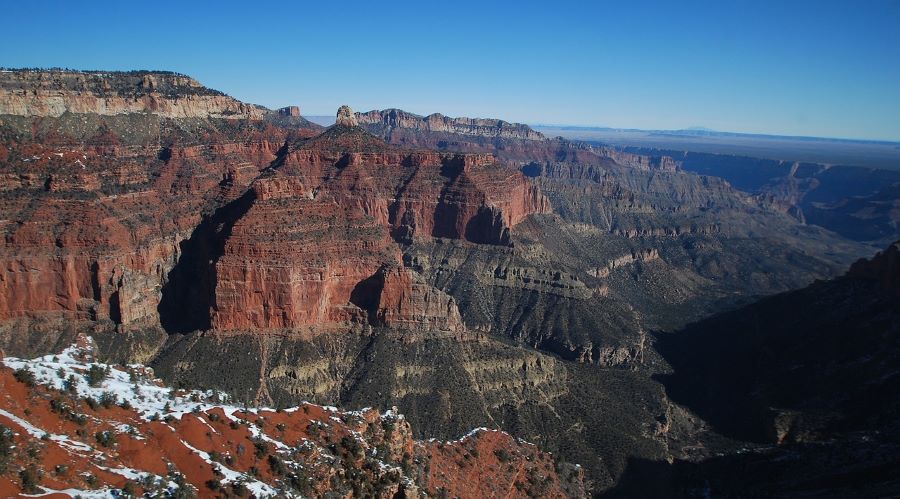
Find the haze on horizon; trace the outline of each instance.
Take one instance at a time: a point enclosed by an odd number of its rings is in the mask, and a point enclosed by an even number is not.
[[[421,114],[437,112],[452,116],[495,117],[517,122],[646,129],[681,129],[700,126],[719,131],[900,141],[900,10],[897,0],[764,2],[730,2],[544,2],[503,6],[485,2],[458,1],[454,6],[412,2],[296,5],[288,2],[255,3],[249,12],[244,4],[227,2],[201,6],[164,1],[148,6],[132,2],[92,2],[89,6],[63,1],[16,2],[4,6],[7,24],[0,34],[0,66],[122,70],[159,69],[182,72],[242,100],[273,108],[298,104],[305,115],[330,115],[342,103],[361,111],[394,107]]]

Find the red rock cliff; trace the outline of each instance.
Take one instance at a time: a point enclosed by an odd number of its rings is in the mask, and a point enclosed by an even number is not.
[[[300,141],[287,149],[275,168],[253,182],[247,208],[241,212],[223,241],[223,253],[215,265],[215,299],[211,309],[213,330],[273,330],[365,320],[391,326],[418,323],[418,327],[457,330],[462,328],[453,300],[396,267],[400,262],[400,248],[395,244],[417,238],[446,237],[491,244],[510,244],[510,229],[529,214],[547,212],[550,208],[546,198],[518,171],[496,165],[491,155],[453,155],[430,152],[411,152],[392,147],[352,125],[353,113],[342,108],[344,121],[315,138]],[[358,295],[375,276],[382,284],[366,292],[383,298],[373,309],[370,297]]]

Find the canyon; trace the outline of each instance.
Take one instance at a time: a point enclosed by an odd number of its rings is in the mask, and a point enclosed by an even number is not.
[[[900,214],[897,195],[900,173],[893,170],[845,165],[764,159],[728,154],[713,154],[688,151],[661,150],[631,147],[628,151],[639,154],[664,154],[676,158],[685,170],[701,174],[712,174],[723,178],[740,190],[756,195],[760,201],[784,212],[805,223],[818,225],[853,240],[869,243],[879,248],[891,243],[900,237],[897,227]]]
[[[240,102],[183,75],[161,72],[16,71],[0,73],[0,346],[8,357],[29,358],[59,352],[88,333],[96,342],[96,357],[109,364],[147,364],[171,387],[225,392],[237,404],[286,408],[304,403],[362,409],[362,429],[383,425],[383,412],[395,405],[409,423],[400,445],[426,452],[428,438],[455,439],[480,426],[505,431],[480,434],[491,465],[492,445],[532,459],[531,469],[549,478],[547,488],[563,495],[614,494],[626,486],[640,463],[699,463],[750,444],[708,422],[703,407],[674,393],[662,379],[680,362],[660,337],[767,297],[842,276],[851,263],[874,252],[872,245],[799,220],[793,213],[718,176],[685,171],[683,160],[546,137],[524,125],[498,120],[420,116],[395,109],[358,113],[341,106],[334,125],[325,129],[304,119],[297,106],[274,110]],[[440,487],[465,497],[488,493],[478,485],[501,478],[479,478],[433,453],[447,479],[431,482],[405,475],[431,495]],[[585,476],[563,487],[565,463],[578,463]],[[264,418],[293,424],[273,409]],[[199,425],[200,416],[185,415],[181,424]]]

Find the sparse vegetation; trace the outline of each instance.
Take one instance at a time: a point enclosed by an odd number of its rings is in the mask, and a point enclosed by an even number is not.
[[[70,374],[66,379],[63,384],[64,391],[70,394],[75,394],[77,390],[77,380],[74,375]]]
[[[14,447],[14,433],[8,428],[6,426],[0,425],[0,474],[4,473],[7,469]]]
[[[112,407],[117,404],[118,398],[116,394],[112,392],[102,392],[99,402],[100,405],[105,408],[108,409]]]
[[[14,378],[18,381],[24,384],[29,387],[34,387],[35,383],[35,377],[33,373],[26,367],[22,367],[14,371]]]
[[[95,435],[95,439],[100,446],[108,448],[115,446],[117,443],[117,438],[115,432],[108,430],[96,432]]]
[[[38,471],[32,466],[28,466],[19,472],[19,478],[23,492],[30,494],[35,494],[41,491],[38,487],[40,483],[40,476]]]
[[[137,493],[137,489],[134,481],[128,480],[124,485],[121,491],[123,496],[130,498],[136,497]]]
[[[249,495],[249,491],[244,483],[240,482],[235,482],[231,484],[231,490],[233,494],[237,497],[246,497]]]
[[[271,471],[273,475],[279,476],[283,476],[287,474],[288,470],[284,462],[279,456],[275,454],[268,455],[268,463]]]
[[[507,450],[502,448],[499,448],[494,450],[495,455],[501,463],[507,463],[511,461],[512,457]]]
[[[346,435],[341,438],[338,449],[344,458],[359,459],[364,458],[364,450],[361,444],[356,439],[349,435]]]
[[[97,364],[92,364],[85,376],[88,383],[91,387],[99,387],[107,378],[109,374],[109,368],[101,366]]]
[[[263,440],[259,438],[255,438],[253,441],[255,451],[255,455],[259,460],[266,456],[269,452],[269,447],[268,443]]]

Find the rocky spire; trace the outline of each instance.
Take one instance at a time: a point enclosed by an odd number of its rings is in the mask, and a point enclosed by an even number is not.
[[[359,126],[356,116],[352,109],[348,105],[343,105],[337,110],[336,120],[336,124],[345,126],[350,127],[354,127]]]

